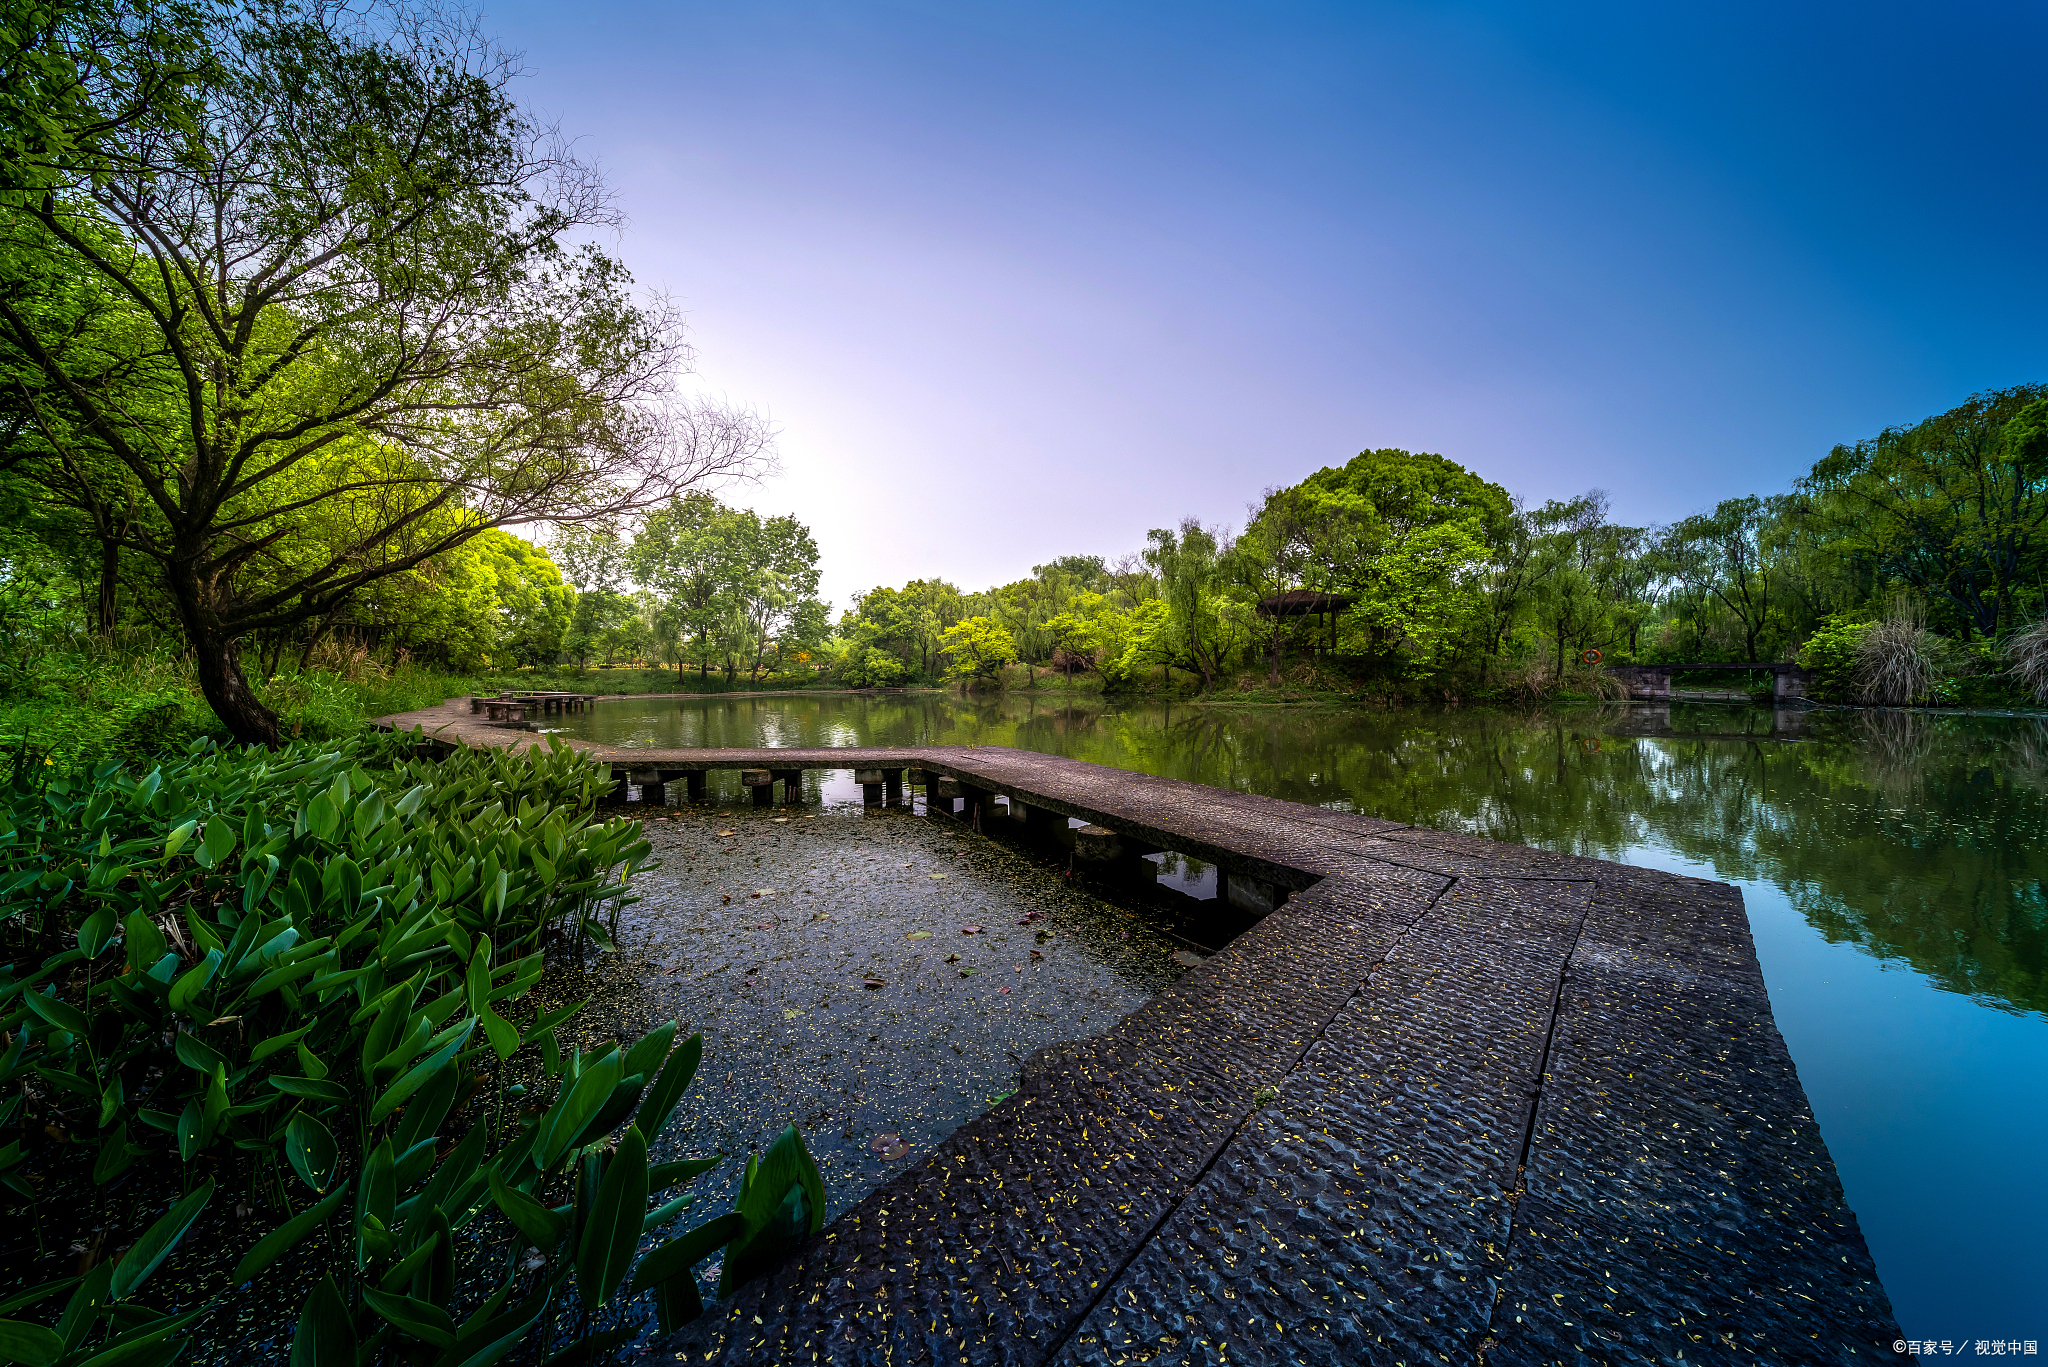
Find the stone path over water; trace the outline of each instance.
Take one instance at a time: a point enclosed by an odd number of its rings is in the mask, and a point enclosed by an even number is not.
[[[1545,852],[1004,748],[626,750],[570,741],[593,759],[641,771],[917,767],[1295,891],[1281,907],[1101,1036],[1032,1056],[1015,1096],[963,1126],[925,1160],[876,1189],[778,1269],[664,1344],[660,1359],[734,1364],[1431,1363],[1868,1362],[1890,1358],[1898,1328],[1772,1015],[1738,890],[1723,884]],[[533,744],[453,706],[384,719],[456,744]]]

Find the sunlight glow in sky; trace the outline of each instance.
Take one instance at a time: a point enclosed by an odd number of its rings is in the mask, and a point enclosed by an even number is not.
[[[821,542],[828,597],[935,573],[976,590],[1065,552],[1121,553],[1185,514],[1235,525],[1262,491],[1379,445],[1438,451],[1535,500],[1603,486],[1622,521],[1667,521],[1737,493],[1781,491],[1831,445],[1946,408],[1978,390],[2045,378],[2042,134],[2048,11],[2038,6],[1660,6],[579,3],[521,1],[486,8],[483,22],[533,69],[518,93],[607,167],[631,222],[616,248],[644,285],[670,291],[689,309],[703,387],[762,407],[782,428],[783,475],[728,500],[802,518]]]

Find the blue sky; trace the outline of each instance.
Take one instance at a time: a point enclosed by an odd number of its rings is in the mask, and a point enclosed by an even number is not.
[[[1949,407],[1973,391],[2048,378],[2042,156],[2048,11],[2039,6],[1605,6],[524,3],[488,7],[484,22],[533,69],[519,92],[606,166],[631,222],[616,248],[645,285],[670,291],[689,309],[702,387],[766,409],[782,429],[783,475],[729,498],[804,519],[820,538],[829,597],[933,573],[978,589],[1064,552],[1123,553],[1183,514],[1235,524],[1259,493],[1373,446],[1436,450],[1533,499],[1605,487],[1619,519],[1664,522],[1738,493],[1782,490],[1832,444]]]

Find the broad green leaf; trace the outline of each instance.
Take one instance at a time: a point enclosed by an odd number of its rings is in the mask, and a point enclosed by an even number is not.
[[[212,980],[224,957],[221,947],[208,948],[203,960],[181,975],[173,982],[167,999],[174,1010],[188,1011],[198,996]]]
[[[117,909],[112,905],[102,905],[81,923],[78,930],[78,941],[81,951],[89,958],[97,957],[110,940],[117,925]]]
[[[226,820],[210,820],[207,824],[201,844],[202,853],[195,853],[195,859],[205,867],[213,867],[234,850],[237,835]]]
[[[427,1213],[428,1227],[424,1245],[431,1253],[426,1263],[411,1273],[411,1295],[436,1306],[452,1303],[456,1288],[455,1249],[453,1231],[444,1213],[437,1208],[430,1208]]]
[[[439,1208],[458,1221],[464,1213],[458,1202],[458,1194],[482,1168],[487,1142],[486,1126],[479,1123],[472,1126],[455,1148],[439,1165],[423,1191],[412,1201],[405,1229],[408,1239],[414,1235],[413,1223],[426,1209]]]
[[[440,1307],[403,1295],[383,1292],[366,1286],[361,1292],[363,1301],[371,1310],[404,1333],[440,1348],[451,1348],[455,1342],[454,1324],[448,1313]]]
[[[196,830],[198,824],[196,820],[191,820],[182,824],[172,831],[165,841],[163,856],[166,860],[176,856]]]
[[[281,1074],[270,1076],[267,1080],[272,1087],[291,1095],[338,1104],[345,1103],[350,1099],[346,1088],[336,1083]]]
[[[684,1273],[745,1232],[745,1218],[736,1212],[727,1212],[658,1246],[647,1254],[636,1268],[632,1285],[633,1292],[638,1293]]]
[[[115,1124],[113,1128],[101,1138],[99,1151],[94,1165],[93,1178],[96,1185],[103,1185],[132,1166],[135,1156],[128,1146],[127,1125],[125,1119]]]
[[[262,1238],[238,1264],[232,1279],[238,1284],[248,1281],[323,1224],[342,1208],[349,1186],[349,1180],[344,1178],[334,1191],[308,1209],[294,1216]]]
[[[352,1320],[331,1275],[326,1275],[312,1288],[298,1320],[292,1346],[289,1367],[357,1367],[357,1344]]]
[[[273,1054],[294,1045],[319,1022],[314,1022],[290,1032],[272,1036],[255,1045],[249,1055],[249,1062],[259,1062]]]
[[[65,1352],[65,1341],[53,1330],[42,1325],[21,1321],[0,1319],[0,1356],[33,1367],[46,1367]]]
[[[648,1181],[645,1140],[637,1128],[629,1127],[608,1162],[584,1228],[577,1255],[577,1288],[585,1306],[594,1309],[606,1303],[625,1278],[633,1259],[647,1206]]]
[[[394,1136],[395,1146],[402,1151],[435,1135],[452,1107],[461,1082],[461,1068],[447,1067],[434,1074],[406,1105]]]
[[[333,1178],[339,1155],[338,1147],[330,1131],[317,1119],[302,1110],[293,1115],[288,1123],[285,1138],[285,1153],[290,1166],[314,1192],[324,1192]]]
[[[486,1004],[480,1014],[480,1019],[492,1049],[502,1061],[508,1059],[520,1048],[519,1032]]]
[[[187,1329],[204,1314],[204,1309],[181,1316],[160,1316],[129,1330],[89,1357],[77,1363],[75,1367],[168,1367],[182,1354],[189,1341],[170,1337]]]
[[[54,1028],[82,1038],[89,1033],[90,1027],[87,1018],[79,1009],[60,999],[37,992],[30,992],[24,995],[24,1003],[40,1018]]]
[[[490,964],[492,951],[491,939],[487,934],[479,937],[465,973],[465,984],[471,1014],[483,1015],[487,1007],[491,982]]]
[[[362,1163],[355,1207],[358,1269],[365,1266],[373,1257],[386,1256],[394,1242],[389,1230],[393,1221],[396,1192],[393,1173],[394,1157],[389,1139],[385,1139],[376,1146]]]
[[[205,1113],[199,1097],[187,1101],[178,1118],[175,1131],[181,1160],[190,1163],[205,1146]]]
[[[552,1168],[583,1130],[585,1126],[610,1097],[620,1079],[621,1061],[617,1050],[612,1050],[585,1071],[555,1104],[541,1122],[546,1132],[538,1153],[542,1170]]]
[[[449,1065],[466,1040],[469,1032],[464,1030],[435,1053],[423,1060],[395,1082],[380,1096],[369,1113],[368,1122],[375,1126],[422,1087],[442,1068]]]
[[[110,1299],[109,1290],[115,1269],[115,1264],[103,1262],[91,1269],[74,1290],[55,1328],[67,1351],[76,1349],[100,1318],[103,1308]]]
[[[552,1249],[560,1240],[567,1227],[568,1220],[528,1194],[506,1184],[494,1168],[489,1173],[489,1185],[494,1202],[531,1245],[545,1251]]]
[[[214,1181],[208,1180],[185,1197],[148,1229],[116,1264],[109,1287],[110,1299],[117,1301],[124,1299],[149,1276],[175,1246],[209,1201],[214,1189]]]
[[[647,1212],[642,1222],[642,1234],[651,1233],[665,1225],[677,1216],[695,1200],[694,1195],[686,1194],[675,1198],[654,1209]]]
[[[653,1297],[657,1314],[657,1330],[665,1337],[699,1318],[704,1310],[697,1277],[693,1273],[685,1272],[654,1284]]]
[[[670,1051],[670,1046],[677,1029],[677,1022],[672,1020],[646,1034],[626,1051],[622,1068],[623,1075],[639,1074],[649,1077],[654,1077]]]
[[[188,1030],[179,1029],[176,1033],[175,1053],[179,1060],[188,1067],[203,1074],[211,1074],[226,1065],[227,1061],[225,1057]]]
[[[130,969],[139,974],[144,973],[162,957],[166,950],[166,941],[161,931],[149,917],[140,912],[131,912],[123,920],[126,959]]]
[[[746,1283],[772,1270],[801,1239],[810,1220],[804,1188],[799,1184],[788,1187],[782,1202],[763,1225],[752,1228],[732,1245],[722,1263],[717,1295],[722,1299]]]
[[[701,1061],[703,1045],[701,1033],[694,1034],[668,1056],[659,1076],[643,1098],[635,1122],[644,1135],[654,1136],[658,1134],[694,1077]]]

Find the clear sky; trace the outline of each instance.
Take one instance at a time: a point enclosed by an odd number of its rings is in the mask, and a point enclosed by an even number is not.
[[[1664,522],[1736,494],[1782,490],[1832,444],[1947,408],[1977,390],[2048,378],[2043,148],[2048,9],[2040,5],[1675,5],[746,3],[497,2],[483,20],[532,67],[519,92],[607,167],[631,222],[617,248],[642,283],[671,291],[689,309],[703,387],[762,407],[781,426],[785,474],[730,500],[801,517],[821,542],[828,597],[935,573],[971,589],[1006,581],[1063,552],[1122,553],[1184,514],[1235,524],[1262,491],[1374,446],[1438,451],[1533,499],[1605,487],[1621,520]]]

